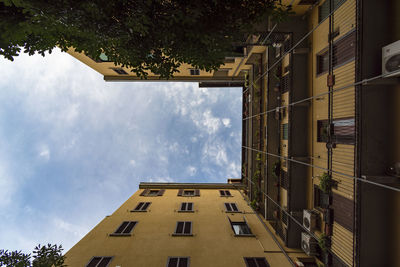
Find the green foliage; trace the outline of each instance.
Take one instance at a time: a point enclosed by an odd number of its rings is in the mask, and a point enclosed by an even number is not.
[[[256,155],[256,159],[257,161],[261,161],[262,159],[262,153],[260,152],[259,151]]]
[[[334,184],[334,181],[332,179],[331,175],[330,175],[326,172],[325,172],[319,177],[320,179],[320,184],[319,186],[321,190],[325,193],[330,193],[331,189]]]
[[[250,206],[251,206],[253,210],[257,210],[258,208],[256,199],[253,199],[250,204]]]
[[[72,47],[78,52],[83,52],[94,59],[98,58],[101,53],[105,53],[112,62],[130,69],[139,77],[146,78],[148,70],[164,78],[171,78],[181,64],[186,63],[203,70],[208,71],[217,69],[227,56],[231,56],[236,48],[233,44],[242,40],[245,35],[256,31],[256,25],[265,21],[267,16],[278,22],[286,17],[290,10],[280,4],[278,0],[240,1],[221,0],[185,1],[173,0],[169,1],[159,0],[138,1],[130,0],[85,0],[81,1],[71,0],[0,0],[0,54],[11,61],[23,51],[31,55],[38,53],[44,56],[46,52],[51,52],[55,47],[59,47],[64,51]]]
[[[31,254],[25,254],[20,251],[7,252],[9,250],[0,250],[0,266],[13,267],[64,267],[65,256],[62,253],[62,246],[48,244],[48,245],[42,246],[40,245],[36,246],[33,252],[33,259],[31,263]]]
[[[328,243],[328,237],[323,233],[322,233],[318,240],[318,244],[322,252],[325,253],[328,251],[327,245]]]

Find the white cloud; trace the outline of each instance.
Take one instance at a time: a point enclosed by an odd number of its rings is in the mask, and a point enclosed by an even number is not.
[[[136,164],[136,161],[132,159],[132,160],[129,161],[129,164],[133,166],[137,165]]]
[[[54,226],[60,230],[67,232],[67,234],[71,234],[77,237],[82,237],[87,231],[87,229],[78,225],[72,224],[60,218],[53,218],[52,222]]]
[[[39,157],[43,158],[45,161],[49,161],[50,157],[50,151],[47,145],[42,145],[39,151]]]
[[[223,118],[222,121],[223,125],[228,128],[232,127],[231,126],[231,120],[228,118]]]
[[[196,174],[197,170],[197,168],[193,166],[188,166],[187,171],[190,176],[194,176]]]

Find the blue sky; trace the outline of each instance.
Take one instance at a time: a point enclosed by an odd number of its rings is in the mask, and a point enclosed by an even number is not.
[[[46,57],[21,55],[13,62],[0,58],[0,248],[30,252],[37,244],[52,243],[62,244],[66,251],[76,243],[105,216],[110,214],[136,191],[140,181],[183,182],[226,182],[227,178],[240,177],[241,137],[241,94],[239,88],[198,88],[197,83],[106,83],[101,75],[67,54],[56,51]]]

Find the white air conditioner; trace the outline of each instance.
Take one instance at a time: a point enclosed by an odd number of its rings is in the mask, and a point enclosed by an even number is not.
[[[383,77],[387,77],[400,76],[400,40],[386,46],[382,48],[382,73]]]
[[[301,246],[303,250],[308,256],[312,256],[317,255],[318,242],[312,237],[308,234],[304,232],[302,232],[301,242]]]
[[[308,231],[312,232],[315,230],[317,222],[317,214],[311,210],[303,210],[303,225]]]

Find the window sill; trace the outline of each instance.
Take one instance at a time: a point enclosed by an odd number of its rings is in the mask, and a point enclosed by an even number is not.
[[[230,196],[219,196],[221,197],[225,197],[229,198],[230,197],[234,197],[232,195]]]
[[[235,237],[257,237],[253,234],[234,234]]]
[[[227,213],[242,213],[242,211],[224,211]]]
[[[132,210],[129,212],[148,212],[148,210]]]
[[[114,237],[129,237],[133,235],[129,234],[118,234],[112,233],[114,234],[109,234],[109,236]]]
[[[194,210],[192,211],[179,210],[176,212],[183,213],[194,213],[195,211]]]
[[[172,236],[193,236],[193,234],[181,234],[173,233]]]

